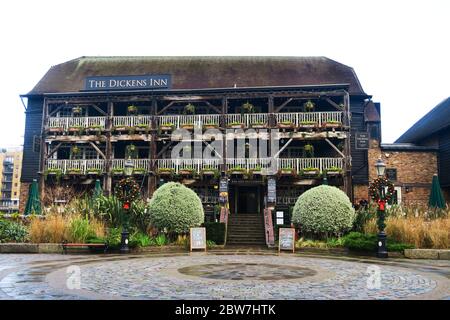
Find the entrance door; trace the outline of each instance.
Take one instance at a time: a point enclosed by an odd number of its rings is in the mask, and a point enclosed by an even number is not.
[[[235,193],[236,204],[235,202],[236,214],[255,214],[260,213],[260,194],[258,186],[237,186]]]

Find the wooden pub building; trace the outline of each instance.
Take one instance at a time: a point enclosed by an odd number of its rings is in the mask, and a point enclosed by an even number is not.
[[[273,243],[274,224],[290,224],[289,211],[300,194],[311,187],[327,182],[344,190],[353,201],[359,189],[367,191],[369,138],[380,139],[379,105],[371,101],[371,96],[365,93],[353,69],[326,57],[81,57],[52,67],[29,93],[21,96],[27,100],[22,176],[21,207],[23,211],[29,184],[37,178],[43,196],[58,185],[79,192],[91,189],[99,178],[107,195],[112,193],[115,183],[123,176],[126,159],[131,159],[134,167],[133,174],[142,187],[143,196],[150,197],[159,185],[168,181],[179,181],[195,191],[203,201],[207,220],[228,222],[228,243]],[[227,156],[227,147],[215,159],[173,158],[173,148],[178,144],[172,133],[178,129],[194,132],[187,148],[201,148],[203,154],[213,143],[233,146],[238,139],[249,140],[246,129],[270,147],[274,136],[266,132],[277,132],[277,153],[262,157],[259,150],[249,150],[247,141],[245,152],[235,156]],[[264,174],[269,159],[276,169],[268,175]],[[207,130],[214,130],[224,136],[206,134]],[[236,135],[228,135],[231,129]]]

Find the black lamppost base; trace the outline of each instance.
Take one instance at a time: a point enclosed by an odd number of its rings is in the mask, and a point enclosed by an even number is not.
[[[382,231],[378,233],[377,238],[378,236],[377,249],[377,257],[380,258],[388,258],[388,254],[386,244],[386,235],[384,231]]]
[[[121,234],[121,245],[120,252],[121,254],[125,254],[130,252],[129,245],[129,232],[127,231],[123,231]]]

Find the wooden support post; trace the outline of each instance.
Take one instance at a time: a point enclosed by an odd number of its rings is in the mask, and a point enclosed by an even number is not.
[[[44,98],[42,114],[41,135],[40,134],[41,139],[40,144],[40,160],[39,171],[40,175],[39,180],[39,189],[41,202],[44,198],[45,192],[45,175],[44,173],[46,169],[45,167],[48,154],[47,145],[45,141],[45,126],[48,120],[48,102],[46,98]]]
[[[104,189],[107,195],[111,195],[112,191],[112,144],[111,140],[113,120],[114,111],[114,107],[113,102],[109,101],[108,100],[107,107],[106,130],[106,137],[105,160],[105,171],[106,173],[104,183]]]
[[[350,140],[351,130],[345,139],[344,152],[345,157],[344,160],[344,189],[350,200],[353,204],[354,199],[353,194],[352,178],[351,161],[351,144]],[[346,91],[343,96],[344,104],[344,117],[343,122],[348,124],[350,127],[350,121],[349,117],[350,105],[349,95]]]
[[[222,118],[221,116],[223,128],[225,128],[225,130],[223,130],[224,137],[222,138],[223,158],[222,169],[220,170],[224,173],[226,177],[227,169],[227,162],[226,164],[227,156],[227,145],[226,124],[226,116],[228,112],[228,98],[223,96],[222,101]]]
[[[271,128],[275,126],[275,115],[273,114],[274,112],[274,99],[272,95],[269,95],[268,100],[268,127]]]
[[[148,191],[148,198],[151,198],[155,190],[157,185],[156,180],[156,172],[157,168],[156,163],[156,159],[158,158],[157,153],[157,135],[155,131],[152,131],[151,135],[151,139],[149,147],[150,147],[150,152],[149,156],[150,160],[150,172],[148,178],[147,193]],[[157,101],[155,97],[152,97],[152,103],[150,113],[153,116],[157,114]],[[152,128],[156,128],[156,120],[154,116],[153,119]]]

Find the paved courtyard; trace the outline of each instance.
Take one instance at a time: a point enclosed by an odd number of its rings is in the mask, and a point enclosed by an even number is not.
[[[378,260],[365,258],[343,258],[287,254],[277,255],[271,253],[257,254],[234,254],[232,252],[204,253],[161,255],[131,255],[126,257],[117,255],[32,255],[6,254],[0,255],[0,299],[450,299],[450,263],[446,261],[430,261],[390,260],[384,263]]]

